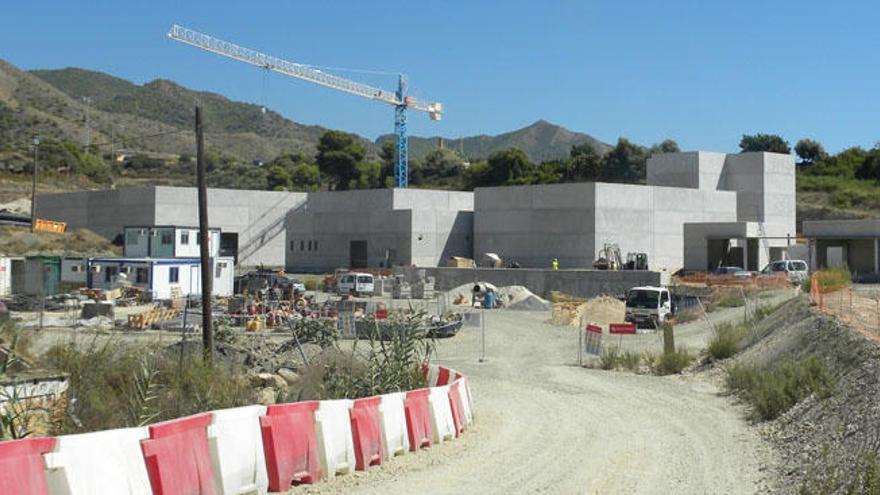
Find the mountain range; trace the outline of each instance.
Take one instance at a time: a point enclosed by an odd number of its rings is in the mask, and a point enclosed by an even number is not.
[[[259,105],[234,101],[218,94],[185,88],[172,81],[159,79],[140,85],[105,73],[77,68],[24,71],[0,59],[0,134],[10,143],[29,143],[33,134],[81,143],[104,144],[114,149],[176,155],[193,153],[194,143],[192,132],[194,105],[202,105],[206,122],[206,147],[244,161],[267,161],[283,153],[296,152],[313,155],[320,137],[328,128],[297,123]],[[602,153],[611,147],[589,135],[571,131],[542,119],[524,128],[494,136],[480,135],[456,139],[410,136],[410,156],[419,160],[442,142],[444,146],[462,153],[469,159],[482,159],[496,151],[513,147],[521,149],[535,162],[567,156],[572,146],[589,143]],[[375,141],[359,137],[371,153],[376,153],[384,141],[394,139],[394,135],[382,135]]]

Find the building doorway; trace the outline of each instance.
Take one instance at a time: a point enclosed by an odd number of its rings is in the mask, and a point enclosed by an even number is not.
[[[359,268],[366,268],[368,265],[368,256],[367,241],[363,240],[352,240],[350,243],[350,268],[354,269]]]
[[[219,253],[219,257],[233,257],[236,265],[238,262],[238,233],[221,233]]]

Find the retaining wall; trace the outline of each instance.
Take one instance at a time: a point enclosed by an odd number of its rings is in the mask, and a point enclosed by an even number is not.
[[[413,283],[423,273],[429,277],[434,277],[436,289],[446,291],[476,280],[490,283],[497,286],[521,285],[543,297],[549,297],[552,290],[580,297],[589,298],[604,294],[613,295],[622,295],[627,289],[637,286],[668,284],[669,275],[664,272],[648,271],[563,270],[521,268],[517,269],[495,268],[451,268],[395,267],[394,274],[403,274],[408,282]]]
[[[311,401],[265,406],[258,405],[208,412],[142,427],[0,442],[0,494],[69,495],[106,493],[123,494],[262,494],[287,491],[293,484],[312,484],[334,476],[381,465],[386,459],[459,437],[473,421],[472,401],[467,379],[455,370],[433,365],[424,368],[429,388],[354,400]]]

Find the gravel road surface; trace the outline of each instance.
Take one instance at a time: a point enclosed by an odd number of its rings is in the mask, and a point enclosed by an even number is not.
[[[438,362],[464,372],[471,380],[477,424],[461,438],[418,453],[392,459],[379,469],[339,477],[333,482],[294,489],[292,493],[375,493],[380,494],[457,493],[661,493],[760,493],[774,487],[769,468],[776,461],[773,451],[743,419],[743,410],[722,394],[713,381],[694,375],[659,377],[581,368],[576,365],[577,335],[574,328],[546,325],[547,313],[495,311],[488,314],[487,361],[479,364],[480,329],[466,328],[457,336],[440,343]],[[695,349],[708,339],[709,330],[703,321],[681,326],[681,342]],[[642,348],[662,345],[655,335],[636,336],[624,347]],[[742,316],[741,308],[713,313],[713,320],[733,321]]]

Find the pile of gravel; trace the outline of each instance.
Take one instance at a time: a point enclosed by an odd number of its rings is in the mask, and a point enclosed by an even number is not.
[[[767,331],[766,335],[735,359],[740,364],[764,366],[787,357],[798,359],[814,355],[825,363],[836,379],[836,384],[830,397],[809,396],[775,420],[760,424],[760,428],[777,448],[781,457],[780,469],[781,489],[784,493],[862,493],[868,472],[880,450],[880,348],[835,318],[811,309],[804,297],[786,304],[780,311],[760,323],[758,331]]]

